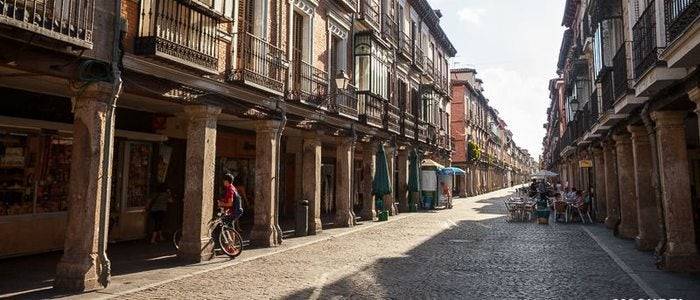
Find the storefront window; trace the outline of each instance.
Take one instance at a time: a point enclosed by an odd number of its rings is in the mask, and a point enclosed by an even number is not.
[[[36,132],[25,132],[5,130],[0,130],[0,216],[16,215],[65,211],[67,207],[72,139],[52,134],[40,134]]]
[[[151,163],[152,149],[151,144],[143,143],[136,143],[130,142],[128,147],[128,165],[127,176],[128,184],[126,188],[126,200],[127,208],[136,208],[145,207],[147,203],[149,194],[149,189],[151,178]]]

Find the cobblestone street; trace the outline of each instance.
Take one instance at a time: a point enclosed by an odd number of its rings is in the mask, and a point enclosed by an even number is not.
[[[473,198],[458,200],[454,210],[415,214],[390,223],[252,261],[178,280],[122,296],[131,299],[156,298],[276,298],[325,299],[337,297],[354,298],[562,298],[591,299],[618,298],[679,297],[655,291],[642,280],[640,285],[615,262],[581,226],[576,224],[543,226],[530,223],[505,223],[503,197],[509,195],[512,190],[506,190]],[[698,289],[698,279],[682,278],[687,284],[687,292]]]

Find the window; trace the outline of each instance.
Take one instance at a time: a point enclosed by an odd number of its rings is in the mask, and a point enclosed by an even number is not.
[[[375,43],[370,36],[366,35],[356,36],[355,52],[356,62],[355,70],[358,81],[358,92],[367,91],[385,100],[389,99],[389,80],[390,76],[389,69],[390,61],[389,52]]]

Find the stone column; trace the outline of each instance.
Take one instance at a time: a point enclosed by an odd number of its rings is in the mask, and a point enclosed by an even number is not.
[[[620,133],[613,136],[615,143],[617,163],[618,182],[620,210],[620,222],[618,226],[619,236],[626,239],[634,239],[638,233],[636,195],[634,161],[632,147],[632,142],[630,134],[626,133]]]
[[[644,126],[628,126],[627,128],[631,135],[633,152],[634,168],[635,189],[637,205],[637,212],[638,234],[636,237],[636,245],[639,250],[648,251],[654,250],[659,241],[659,228],[657,224],[658,219],[652,179],[652,157],[648,133]]]
[[[273,120],[267,120],[256,123],[256,129],[255,190],[255,200],[253,226],[251,233],[251,244],[262,247],[270,247],[279,246],[281,239],[281,233],[279,228],[277,215],[278,213],[277,184],[278,176],[277,172],[278,150],[280,146],[278,143],[276,135],[282,122]]]
[[[384,203],[385,207],[388,211],[390,216],[393,216],[397,214],[396,205],[396,195],[398,190],[395,186],[395,175],[394,171],[395,167],[395,156],[394,154],[396,149],[392,147],[386,147],[386,152],[385,150],[387,160],[390,184],[392,188],[392,193],[385,195],[384,199]]]
[[[592,149],[593,158],[594,162],[595,188],[595,195],[596,217],[599,222],[604,222],[607,215],[606,207],[605,186],[605,165],[603,157],[603,150],[597,147]]]
[[[375,203],[372,193],[373,187],[372,185],[376,170],[376,150],[377,145],[374,143],[366,144],[363,150],[363,165],[362,169],[363,185],[363,206],[361,216],[363,221],[375,221],[377,216],[376,214]]]
[[[656,124],[658,147],[660,176],[666,228],[667,249],[664,255],[664,267],[669,270],[677,271],[694,270],[700,270],[700,261],[696,247],[690,188],[690,179],[684,121],[686,115],[686,111],[655,111],[650,114]]]
[[[350,139],[345,139],[337,146],[336,169],[336,195],[335,204],[336,208],[335,225],[339,227],[350,227],[354,226],[354,215],[352,209],[352,198],[351,187],[354,145],[354,140]]]
[[[302,188],[303,198],[309,202],[308,220],[309,234],[314,235],[320,233],[322,229],[321,214],[321,170],[322,144],[318,135],[314,135],[303,138],[302,159]]]
[[[114,120],[109,123],[107,117],[110,112],[111,85],[103,84],[91,85],[74,98],[74,126],[68,201],[68,218],[65,233],[64,252],[57,267],[54,288],[58,289],[78,292],[95,290],[106,287],[110,274],[110,263],[106,256],[100,255],[99,242],[106,243],[107,227],[108,219],[102,211],[109,211],[109,197],[103,193],[104,183],[111,182],[111,168],[104,169],[105,161],[109,159],[110,154],[105,152],[105,144],[111,144],[114,136],[107,133],[108,128],[114,129]],[[108,180],[102,180],[105,175]]]
[[[396,187],[397,195],[397,199],[399,206],[399,212],[409,212],[408,201],[408,158],[409,150],[400,150],[399,152],[397,166],[398,164],[398,186]]]
[[[605,167],[604,174],[606,185],[605,183],[606,206],[607,210],[605,223],[608,228],[615,229],[620,220],[619,201],[619,192],[618,185],[619,183],[617,177],[615,150],[614,142],[610,140],[603,142],[603,156]]]
[[[214,187],[217,123],[217,116],[221,112],[220,108],[209,106],[186,106],[185,113],[188,118],[187,135],[185,183],[182,236],[181,244],[178,255],[183,259],[194,262],[198,262],[211,259],[213,255],[213,244],[211,240],[209,225],[214,211]]]

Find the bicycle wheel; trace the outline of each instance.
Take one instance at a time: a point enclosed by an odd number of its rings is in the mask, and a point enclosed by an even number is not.
[[[219,243],[223,252],[230,257],[234,258],[240,255],[243,249],[242,239],[238,232],[231,228],[223,226],[219,234]]]
[[[180,246],[180,242],[182,237],[182,233],[181,230],[178,230],[173,233],[173,236],[172,238],[175,249],[179,250]]]

